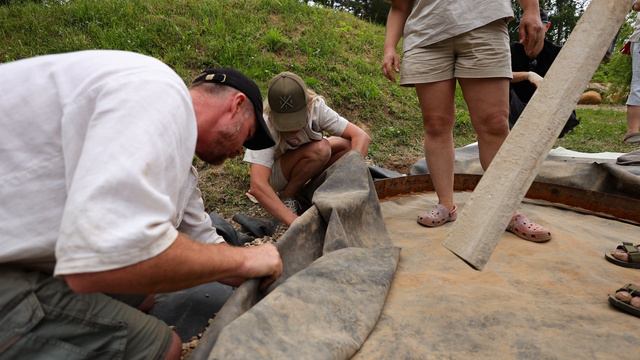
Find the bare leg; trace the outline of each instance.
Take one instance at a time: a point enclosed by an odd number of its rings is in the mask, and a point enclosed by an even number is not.
[[[331,147],[328,140],[324,139],[319,141],[313,141],[304,145],[297,149],[286,153],[280,158],[282,171],[288,183],[280,193],[282,198],[293,197],[303,187],[306,182],[324,170],[331,157]]]
[[[164,359],[169,360],[175,360],[180,359],[182,350],[182,344],[181,340],[175,331],[172,331],[172,337],[171,342],[167,351],[165,355]]]
[[[423,84],[416,84],[416,91],[418,96],[423,118],[424,132],[424,152],[434,186],[439,199],[439,203],[451,210],[454,206],[453,195],[453,177],[454,155],[453,131],[454,121],[454,107],[455,79]]]
[[[327,163],[327,167],[331,165],[349,151],[351,150],[351,143],[349,140],[336,136],[332,136],[327,139],[329,141],[331,148],[331,156],[329,162]]]
[[[463,92],[465,100],[468,106],[472,123],[477,134],[481,165],[485,171],[507,136],[509,131],[508,127],[509,105],[508,99],[509,93],[509,80],[504,78],[489,78],[485,79],[459,79]]]
[[[640,132],[640,106],[627,105],[627,131],[625,136],[634,133]]]
[[[478,136],[481,166],[486,170],[508,134],[508,117],[509,113],[508,104],[509,80],[502,78],[489,78],[487,79],[459,79],[469,110],[472,122]],[[516,212],[513,216],[507,230],[526,240],[537,242],[545,242],[551,240],[551,233],[544,227],[531,221],[524,215]]]

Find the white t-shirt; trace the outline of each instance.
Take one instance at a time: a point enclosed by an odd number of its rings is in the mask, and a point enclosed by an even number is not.
[[[187,228],[191,225],[201,230],[206,221],[197,212],[204,209],[191,164],[194,152],[197,132],[194,112],[188,90],[178,75],[158,60],[142,55],[118,51],[84,51],[75,53],[43,56],[0,65],[0,215],[0,263],[16,263],[51,270],[55,264],[55,275],[102,271],[123,267],[151,258],[168,248],[177,236],[176,227],[184,221]]]
[[[261,150],[246,150],[243,160],[250,163],[262,165],[271,169],[276,159],[289,150],[294,150],[304,144],[323,139],[323,132],[336,136],[341,136],[349,122],[329,107],[321,97],[317,97],[312,104],[309,115],[309,120],[307,126],[299,131],[295,134],[285,139],[281,134],[273,129],[267,114],[264,115],[265,120],[271,131],[272,136],[277,144],[273,147]]]
[[[403,34],[403,53],[417,47],[424,47],[453,37],[483,26],[501,18],[512,18],[514,14],[509,0],[415,0],[411,12],[406,21]]]

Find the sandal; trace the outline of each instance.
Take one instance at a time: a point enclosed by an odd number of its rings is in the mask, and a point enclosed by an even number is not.
[[[544,227],[531,221],[524,215],[519,213],[515,213],[512,218],[506,229],[508,231],[523,239],[534,242],[546,242],[551,240],[551,233]]]
[[[635,316],[640,317],[640,307],[631,305],[631,302],[636,302],[640,303],[640,301],[634,300],[632,299],[640,299],[640,287],[633,284],[628,284],[623,287],[617,290],[616,291],[615,295],[609,295],[609,303],[617,309],[627,313]]]
[[[640,244],[634,245],[629,242],[623,242],[622,245],[618,245],[615,250],[608,251],[605,255],[606,260],[612,263],[623,267],[630,268],[640,269]],[[621,260],[613,256],[613,252],[627,253],[628,257],[628,261]]]
[[[640,143],[640,132],[635,132],[627,134],[626,134],[623,139],[623,142],[629,144],[635,144]]]
[[[438,204],[431,210],[423,213],[418,216],[417,220],[418,224],[428,227],[435,227],[440,226],[448,222],[456,221],[457,217],[457,206],[454,206],[450,211],[443,204]]]

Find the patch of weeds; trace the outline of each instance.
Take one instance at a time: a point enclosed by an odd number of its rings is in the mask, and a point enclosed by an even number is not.
[[[268,50],[272,52],[277,52],[283,49],[291,44],[291,40],[281,33],[280,30],[273,28],[268,29],[263,37],[263,40]]]

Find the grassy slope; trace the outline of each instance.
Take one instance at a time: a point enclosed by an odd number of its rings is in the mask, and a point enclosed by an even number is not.
[[[227,1],[193,0],[168,1],[160,0],[73,0],[65,4],[58,1],[22,2],[0,7],[0,63],[37,55],[95,48],[129,50],[157,57],[171,66],[187,81],[203,67],[211,65],[233,66],[253,77],[265,91],[267,81],[275,74],[285,70],[297,72],[341,114],[367,129],[374,139],[369,154],[377,164],[403,170],[421,155],[422,129],[421,117],[413,90],[392,85],[382,77],[379,69],[385,28],[358,20],[348,14],[304,5],[292,0],[265,0]],[[249,202],[241,195],[248,187],[247,166],[236,158],[218,169],[199,164],[207,206],[228,215],[247,207]],[[593,110],[580,110],[584,125],[559,144],[563,146],[586,151],[627,151],[632,148],[618,144],[624,130],[624,113]],[[458,93],[455,137],[457,147],[475,140],[464,102]]]

